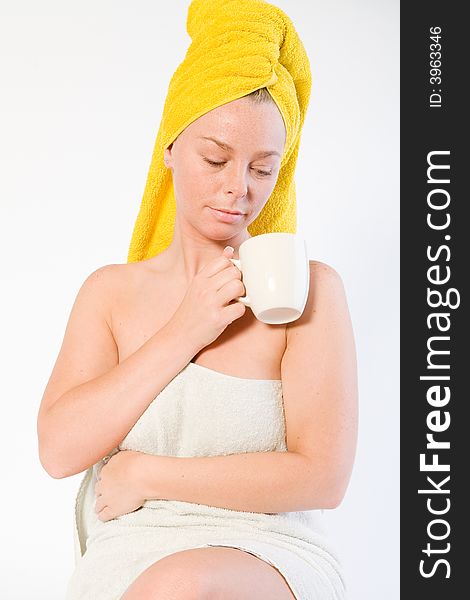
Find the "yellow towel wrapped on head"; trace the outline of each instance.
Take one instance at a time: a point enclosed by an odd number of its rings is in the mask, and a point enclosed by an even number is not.
[[[310,64],[304,47],[289,17],[279,8],[262,0],[193,0],[189,6],[186,27],[192,41],[183,61],[176,70],[170,82],[164,106],[162,119],[155,144],[143,197],[133,232],[128,255],[128,263],[147,259],[160,253],[170,245],[173,237],[176,207],[171,171],[164,165],[164,151],[190,123],[211,110],[263,87],[267,88],[282,115],[286,129],[286,142],[277,181],[272,193],[259,215],[247,228],[251,236],[277,231],[296,233],[296,206],[294,174],[301,134],[311,90]]]

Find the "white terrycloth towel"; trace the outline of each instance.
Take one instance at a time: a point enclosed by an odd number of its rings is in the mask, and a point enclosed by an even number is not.
[[[146,568],[164,556],[185,549],[212,546],[226,546],[240,548],[265,560],[281,572],[298,600],[345,600],[345,586],[339,561],[325,534],[320,510],[289,512],[271,514],[239,511],[199,504],[169,500],[147,500],[141,509],[106,522],[99,521],[94,510],[95,502],[94,487],[102,462],[87,469],[77,492],[74,515],[75,569],[68,584],[66,600],[119,600],[126,589]],[[151,454],[182,457],[223,455],[253,452],[286,451],[286,434],[281,381],[246,379],[225,374],[190,362],[168,384],[148,407],[122,442],[109,456],[121,450],[128,449]]]

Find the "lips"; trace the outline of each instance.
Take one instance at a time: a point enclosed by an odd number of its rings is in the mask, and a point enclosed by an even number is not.
[[[219,222],[228,223],[236,223],[241,221],[244,214],[239,212],[231,212],[224,210],[208,207],[212,213]]]
[[[214,210],[217,210],[221,212],[228,213],[226,214],[240,215],[245,214],[239,211],[232,211],[225,209],[221,208],[217,208],[213,207]]]

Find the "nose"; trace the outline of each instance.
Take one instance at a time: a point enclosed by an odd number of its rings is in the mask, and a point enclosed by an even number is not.
[[[238,167],[234,165],[231,169],[227,169],[227,170],[224,174],[225,190],[227,194],[231,194],[236,198],[244,198],[247,194],[247,185],[246,178],[243,167]]]

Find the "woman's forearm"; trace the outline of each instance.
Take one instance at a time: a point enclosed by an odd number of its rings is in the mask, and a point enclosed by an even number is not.
[[[41,431],[43,449],[41,459],[50,474],[57,478],[70,476],[81,472],[107,454],[122,441],[152,401],[171,380],[191,359],[199,351],[186,336],[181,336],[169,322],[135,352],[118,365],[103,375],[73,388],[59,398],[42,418]]]
[[[202,504],[235,510],[268,513],[284,512],[320,508],[332,508],[329,491],[328,473],[321,473],[320,465],[315,466],[309,458],[295,452],[257,452],[220,456],[198,457],[172,457],[143,454],[140,461],[139,470],[143,496],[148,499],[175,500]],[[316,486],[311,482],[316,480]]]

